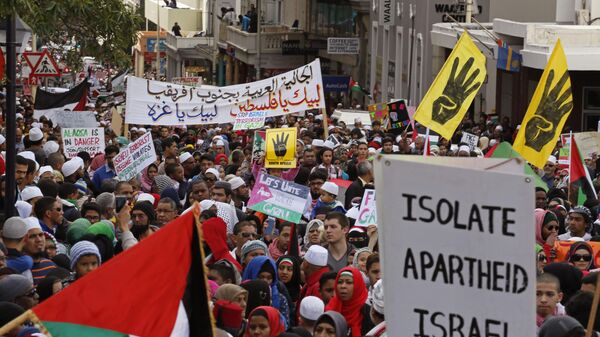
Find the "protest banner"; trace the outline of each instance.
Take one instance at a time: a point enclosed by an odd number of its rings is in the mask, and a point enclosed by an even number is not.
[[[388,336],[439,336],[451,334],[455,336],[492,336],[515,337],[535,335],[535,265],[531,243],[534,239],[534,227],[519,224],[533,224],[534,192],[533,180],[524,175],[520,165],[510,165],[510,172],[496,170],[499,160],[475,159],[482,163],[478,167],[468,158],[460,168],[455,160],[451,165],[445,165],[445,158],[420,157],[405,161],[403,157],[383,156],[375,160],[375,182],[378,196],[377,205],[382,267],[385,271],[384,288],[394,290],[386,292],[385,315],[396,319],[386,321]],[[510,247],[510,254],[506,254],[506,247]]]
[[[62,134],[63,150],[66,157],[70,159],[76,157],[78,153],[84,151],[89,153],[92,158],[97,154],[104,152],[105,147],[104,128],[62,128]]]
[[[262,111],[257,111],[255,112],[241,112],[237,114],[234,125],[233,129],[234,131],[243,130],[258,129],[264,127],[266,112]]]
[[[248,208],[274,217],[298,224],[307,205],[307,199],[310,199],[310,191],[307,186],[301,185],[260,172],[248,202]]]
[[[95,115],[92,111],[64,111],[56,114],[52,120],[59,126],[63,128],[94,128],[98,126]]]
[[[119,106],[119,107],[110,109],[112,113],[111,120],[111,127],[117,136],[122,136],[123,134],[123,118],[121,114],[123,106]]]
[[[368,110],[370,115],[371,123],[376,121],[380,122],[382,128],[386,130],[390,128],[389,108],[387,103],[378,103],[376,104],[372,104],[368,106]]]
[[[376,197],[376,191],[371,189],[366,189],[364,192],[359,210],[359,214],[355,224],[355,226],[366,227],[373,224],[377,225],[377,220]]]
[[[266,133],[265,131],[255,131],[253,139],[253,143],[252,162],[254,162],[260,158],[260,157],[265,155]]]
[[[266,151],[265,160],[265,168],[294,168],[297,166],[296,151],[297,128],[278,128],[276,129],[267,129],[266,132],[265,147]]]
[[[479,137],[473,134],[465,132],[463,132],[461,139],[461,143],[464,143],[468,145],[472,152],[478,145]]]
[[[600,133],[592,131],[593,132],[585,132],[573,133],[573,136],[577,144],[579,149],[582,156],[587,157],[591,157],[595,154],[600,153]]]
[[[154,125],[188,125],[234,123],[237,113],[264,111],[267,118],[306,110],[326,107],[319,59],[294,70],[259,81],[224,87],[200,87],[188,86],[150,80],[132,76],[128,77],[125,123],[131,124]]]
[[[119,179],[123,181],[127,181],[135,177],[151,164],[156,161],[157,158],[152,137],[150,131],[133,142],[129,144],[126,148],[122,149],[119,153],[113,160],[116,173]]]
[[[402,131],[409,131],[413,130],[408,126],[411,125],[411,120],[407,105],[404,100],[391,101],[393,102],[388,103],[388,107],[390,119],[390,129],[399,129]],[[414,109],[413,112],[414,115]]]

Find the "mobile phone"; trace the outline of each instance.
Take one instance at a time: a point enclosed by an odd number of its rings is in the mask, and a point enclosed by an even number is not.
[[[275,219],[271,217],[268,217],[266,221],[267,223],[267,227],[264,234],[268,235],[272,235],[274,231],[275,227]]]
[[[115,207],[116,213],[119,213],[125,205],[127,202],[127,198],[126,196],[122,196],[118,195],[120,196],[116,196]]]

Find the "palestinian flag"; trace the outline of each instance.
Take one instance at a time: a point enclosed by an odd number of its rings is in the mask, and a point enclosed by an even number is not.
[[[521,157],[519,153],[514,150],[510,143],[506,142],[502,142],[494,145],[488,152],[485,156],[487,158],[516,158]],[[548,187],[546,183],[542,180],[540,176],[534,172],[532,168],[526,163],[524,165],[524,173],[530,176],[534,181],[536,187],[540,187],[547,191]]]
[[[125,91],[125,79],[128,73],[129,69],[127,69],[118,73],[110,80],[112,92],[116,93]]]
[[[66,110],[73,111],[83,111],[88,101],[88,96],[89,84],[86,79],[77,86],[63,93],[52,93],[38,88],[35,99],[34,108],[34,118],[40,119],[39,118],[44,115],[50,119],[54,119],[56,115]]]
[[[569,184],[569,200],[572,205],[583,205],[587,199],[596,199],[596,195],[591,178],[577,147],[574,137],[571,137],[570,146]]]
[[[95,271],[78,280],[61,292],[32,309],[35,316],[53,337],[70,337],[91,336],[96,337],[129,336],[152,337],[187,336],[213,336],[213,329],[200,241],[201,236],[195,222],[195,210],[181,216],[135,246],[112,259]]]
[[[354,81],[352,77],[350,77],[349,83],[349,87],[351,91],[355,92],[359,92],[364,94],[370,97],[370,93],[359,85],[358,82]]]

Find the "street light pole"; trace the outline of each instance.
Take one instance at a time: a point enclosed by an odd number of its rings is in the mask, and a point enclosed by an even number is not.
[[[260,80],[261,78],[261,29],[262,31],[261,22],[261,0],[257,0],[257,40],[258,38],[257,45],[257,55],[256,76],[256,80]]]
[[[157,0],[157,34],[155,46],[156,56],[156,79],[154,80],[160,80],[160,0]]]
[[[16,187],[15,174],[16,166],[15,162],[16,158],[16,67],[16,13],[12,12],[7,18],[6,41],[6,71],[7,77],[6,118],[6,155],[5,160],[6,164],[5,181],[5,197],[4,201],[5,205],[4,213],[6,218],[12,217],[14,214],[16,198]]]

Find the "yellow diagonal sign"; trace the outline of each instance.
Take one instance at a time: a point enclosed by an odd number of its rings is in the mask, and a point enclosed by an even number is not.
[[[486,74],[485,57],[471,39],[465,31],[461,37],[427,92],[417,109],[414,116],[415,120],[447,139],[451,138],[484,81]]]
[[[565,122],[573,108],[573,99],[566,57],[559,39],[556,44],[532,98],[513,145],[513,148],[532,164],[541,169],[543,168],[552,152]]]
[[[266,144],[265,167],[268,168],[293,168],[297,166],[296,157],[296,152],[297,128],[279,128],[275,129],[266,129]]]

